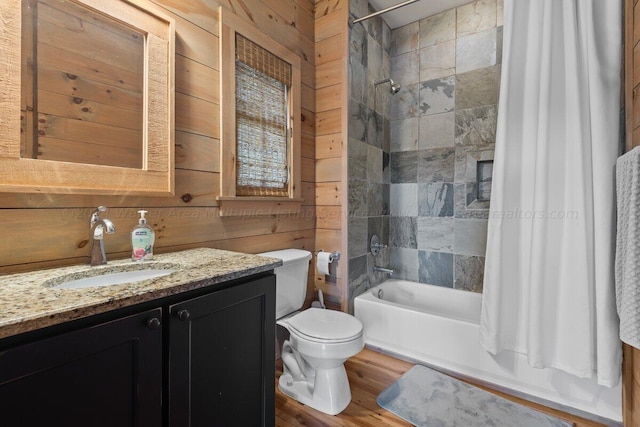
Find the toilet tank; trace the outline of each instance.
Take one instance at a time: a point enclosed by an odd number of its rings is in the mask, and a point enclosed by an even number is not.
[[[297,249],[286,249],[276,251],[261,253],[257,255],[275,258],[280,258],[283,262],[283,266],[274,269],[276,277],[276,320],[299,309],[303,306],[306,297],[309,263],[313,255],[309,251]]]

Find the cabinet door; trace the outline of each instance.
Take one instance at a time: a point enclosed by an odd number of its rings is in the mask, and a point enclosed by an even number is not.
[[[192,299],[170,307],[169,418],[171,427],[228,426],[274,426],[275,419],[275,276],[270,276]]]
[[[161,308],[30,343],[0,353],[0,425],[7,426],[124,427],[128,426],[155,427],[161,425],[162,409],[162,351]]]

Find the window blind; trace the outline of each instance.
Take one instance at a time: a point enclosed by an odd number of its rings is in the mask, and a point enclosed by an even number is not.
[[[236,33],[236,196],[287,196],[289,177],[289,141],[288,134],[289,122],[288,99],[291,82],[291,65],[266,50]]]

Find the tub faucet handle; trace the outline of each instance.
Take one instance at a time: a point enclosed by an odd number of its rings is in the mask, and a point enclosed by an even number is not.
[[[370,244],[370,250],[372,254],[374,257],[378,255],[381,249],[387,248],[389,246],[380,243],[379,237],[375,234],[371,237]]]

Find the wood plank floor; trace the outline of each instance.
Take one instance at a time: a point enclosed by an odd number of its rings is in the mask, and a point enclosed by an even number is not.
[[[279,360],[277,365],[276,388],[276,426],[288,427],[295,426],[339,426],[356,427],[369,426],[373,427],[386,426],[410,426],[412,425],[377,405],[376,396],[413,366],[411,363],[365,348],[362,352],[348,360],[345,364],[351,387],[352,395],[352,402],[342,413],[336,416],[331,416],[312,409],[283,394],[277,387],[277,379],[280,375],[282,367]],[[575,427],[605,427],[601,424],[577,417],[486,388],[480,387],[503,397],[560,418],[573,423]]]

